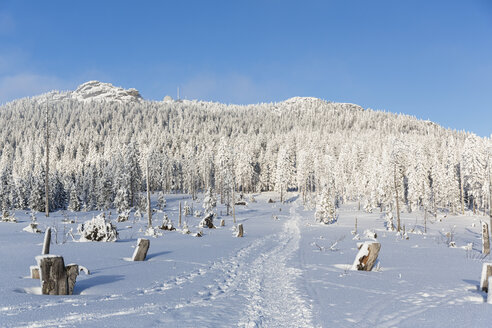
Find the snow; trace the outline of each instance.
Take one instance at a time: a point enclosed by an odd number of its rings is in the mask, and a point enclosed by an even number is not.
[[[244,225],[246,233],[243,238],[232,237],[233,217],[222,215],[226,208],[219,203],[217,207],[218,219],[225,219],[226,226],[203,230],[203,238],[197,238],[175,231],[163,231],[163,235],[152,238],[146,261],[138,262],[125,261],[133,252],[138,238],[143,238],[148,218],[135,218],[132,211],[128,221],[118,223],[114,214],[112,223],[118,227],[119,239],[113,243],[95,242],[80,243],[64,237],[63,233],[98,214],[94,212],[67,213],[76,223],[62,223],[62,212],[53,212],[49,218],[36,214],[40,229],[57,226],[53,231],[51,253],[62,255],[66,263],[76,263],[90,269],[91,275],[78,275],[73,296],[39,296],[39,281],[28,278],[30,267],[42,250],[43,235],[26,233],[21,230],[31,221],[29,215],[21,211],[15,211],[18,223],[0,223],[0,327],[98,326],[117,327],[197,327],[436,327],[445,326],[488,327],[492,311],[487,301],[487,294],[479,290],[482,264],[491,261],[490,256],[482,256],[480,217],[470,215],[427,218],[427,233],[423,234],[423,212],[415,211],[401,214],[402,224],[406,225],[409,239],[405,240],[386,230],[384,213],[357,211],[357,203],[345,203],[338,209],[339,221],[330,225],[318,224],[314,218],[314,210],[303,206],[301,197],[293,193],[285,195],[286,203],[268,203],[268,199],[280,199],[277,193],[254,194],[256,202],[236,207],[236,221]],[[358,217],[358,229],[374,231],[381,246],[378,269],[370,272],[350,271],[351,264],[358,251],[356,242],[353,238],[354,217]],[[199,208],[204,195],[193,201],[187,194],[166,195],[167,205],[165,212],[172,221],[177,222],[180,200]],[[191,232],[197,233],[200,218],[182,216]],[[447,236],[451,230],[457,247],[450,249]],[[164,213],[156,211],[154,221],[161,223]],[[472,249],[462,249],[472,242]],[[152,202],[158,203],[156,193]]]

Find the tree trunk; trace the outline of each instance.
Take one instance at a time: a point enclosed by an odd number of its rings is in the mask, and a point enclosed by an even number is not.
[[[51,229],[52,228],[48,227],[45,232],[45,234],[43,246],[42,255],[46,255],[49,254],[50,250],[51,236]]]
[[[225,226],[225,220],[223,219],[221,219],[220,224],[221,228],[223,226]]]
[[[463,216],[464,214],[464,188],[463,183],[462,166],[460,162],[460,177],[459,175],[460,181],[460,190],[461,206],[461,210]]]
[[[179,220],[178,224],[180,228],[182,225],[182,205],[180,200],[179,205]]]
[[[146,178],[147,196],[147,200],[148,228],[151,228],[152,226],[152,215],[151,204],[150,193],[150,189],[149,166],[148,161],[147,159],[146,168]]]
[[[396,202],[397,221],[397,230],[399,233],[401,228],[400,221],[400,216],[399,199],[398,188],[397,184],[396,169],[396,163],[394,166],[394,182],[395,192],[396,198],[395,196]]]
[[[486,255],[490,253],[490,249],[489,232],[488,224],[486,222],[482,221],[481,220],[482,228],[482,254]]]
[[[379,242],[374,242],[366,241],[361,247],[358,253],[352,266],[352,270],[367,271],[371,271],[377,259],[381,246]]]
[[[67,274],[64,263],[63,257],[55,255],[43,255],[35,257],[39,267],[42,293],[44,295],[68,295],[68,283]]]
[[[45,169],[45,213],[46,217],[49,217],[49,129],[48,108],[48,102],[47,100],[46,107],[46,129],[45,134],[46,132],[45,143],[46,158]]]
[[[132,257],[132,261],[144,261],[146,257],[150,245],[150,241],[147,239],[139,238],[137,242],[137,246]]]
[[[233,186],[232,195],[232,207],[233,217],[233,221],[234,225],[236,223],[235,212],[235,194],[234,189],[235,189]]]

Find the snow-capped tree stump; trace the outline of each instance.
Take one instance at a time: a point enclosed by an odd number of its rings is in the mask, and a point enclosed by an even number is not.
[[[64,261],[62,256],[54,255],[42,255],[35,257],[39,267],[42,295],[68,295],[68,285],[67,272],[65,268]]]
[[[485,255],[490,253],[490,249],[489,232],[488,224],[486,222],[482,221],[481,220],[482,228],[482,254],[486,254]]]
[[[237,230],[237,234],[236,237],[243,237],[244,231],[243,226],[242,224],[238,224]]]
[[[483,263],[481,276],[480,283],[480,290],[483,291],[488,292],[488,280],[492,275],[492,263]]]
[[[52,228],[48,227],[45,232],[43,247],[42,254],[43,255],[49,254],[50,249],[51,237],[51,229]]]
[[[221,219],[220,224],[221,227],[225,226],[225,220],[223,219]]]
[[[39,271],[39,267],[34,265],[30,266],[30,273],[31,279],[40,279]]]
[[[137,246],[134,252],[132,259],[132,261],[144,261],[146,258],[147,253],[150,245],[150,243],[149,239],[147,239],[139,238],[137,242]]]
[[[367,271],[371,271],[377,259],[381,246],[379,242],[366,241],[361,246],[353,264],[351,270]]]

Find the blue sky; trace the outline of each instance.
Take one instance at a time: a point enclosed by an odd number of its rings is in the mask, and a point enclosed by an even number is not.
[[[69,90],[86,81],[96,79],[127,88],[134,87],[147,99],[161,99],[168,94],[175,96],[178,85],[184,98],[210,100],[231,103],[250,103],[278,101],[295,96],[311,96],[333,101],[356,103],[364,107],[408,114],[434,121],[444,126],[488,136],[492,133],[492,0],[456,1],[240,1],[44,1],[0,0],[0,104],[19,97],[30,96],[54,89]]]

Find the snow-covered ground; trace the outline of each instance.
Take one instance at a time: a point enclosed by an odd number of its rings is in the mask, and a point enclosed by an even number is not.
[[[164,231],[162,236],[152,238],[147,262],[129,262],[138,238],[144,236],[147,218],[135,219],[132,214],[129,221],[117,223],[120,239],[110,243],[75,242],[65,233],[99,212],[79,213],[65,213],[77,223],[62,223],[63,212],[55,212],[48,218],[38,213],[39,228],[44,231],[47,226],[56,227],[58,233],[51,246],[51,253],[64,256],[65,263],[77,263],[88,268],[92,275],[79,275],[73,296],[39,296],[39,280],[29,279],[29,266],[35,264],[35,256],[41,253],[43,235],[22,231],[30,222],[29,214],[19,211],[15,213],[19,223],[0,223],[0,327],[95,326],[112,327],[354,327],[489,327],[492,314],[492,305],[485,303],[486,294],[478,291],[482,263],[491,259],[481,257],[480,219],[489,220],[483,216],[429,217],[427,234],[423,234],[423,216],[421,212],[403,213],[403,221],[409,236],[408,241],[385,229],[383,216],[379,212],[369,214],[356,210],[356,204],[345,204],[339,210],[339,220],[330,226],[314,222],[313,210],[305,209],[297,194],[290,194],[284,204],[267,202],[268,198],[279,199],[276,193],[256,195],[256,202],[236,207],[237,222],[244,224],[245,236],[241,238],[234,237],[232,217],[225,215],[225,207],[219,206],[219,220],[224,217],[226,226],[203,230],[204,236],[199,238],[173,231]],[[374,229],[381,246],[378,266],[371,272],[349,271],[357,252],[356,242],[363,241],[365,229]],[[192,203],[188,195],[168,195],[166,213],[177,226],[178,201]],[[198,231],[199,217],[184,217],[193,233]],[[351,233],[357,216],[360,240]],[[163,213],[154,213],[154,225],[161,224]],[[201,209],[201,200],[193,203],[194,209]],[[447,247],[451,237],[457,248]],[[465,249],[468,243],[474,243],[471,250]]]

